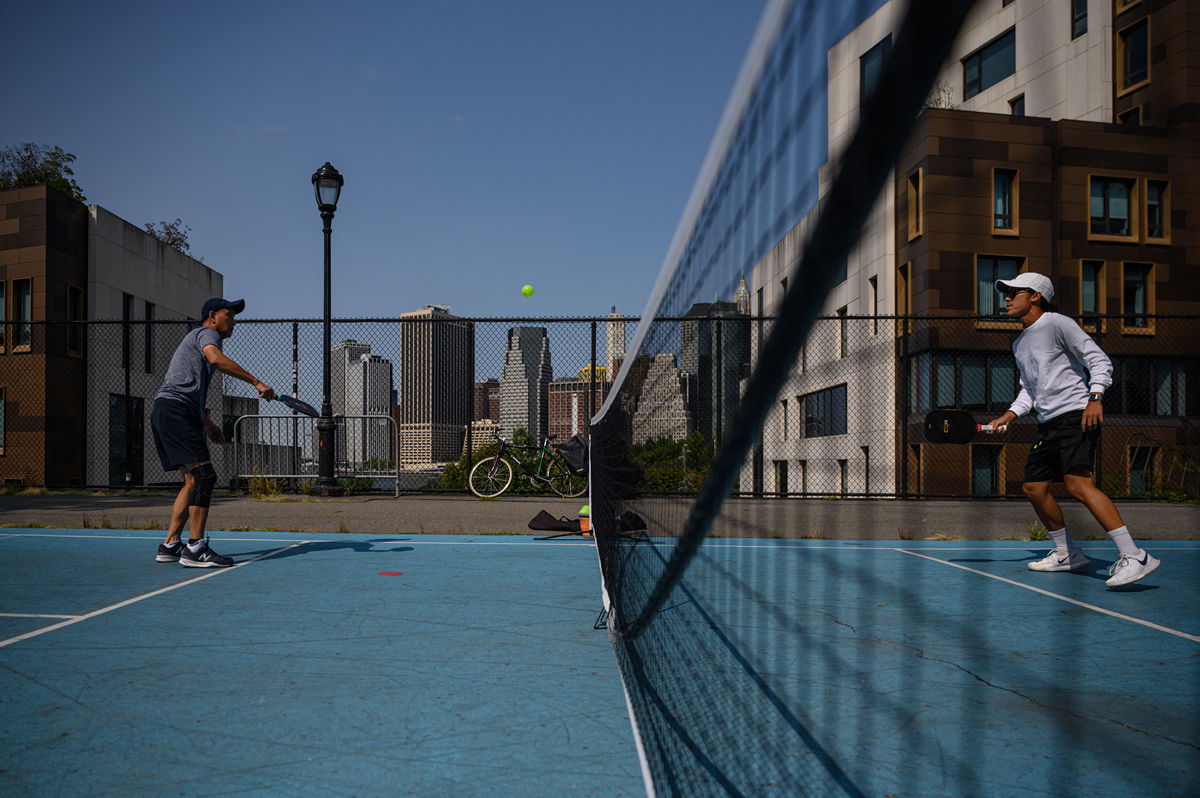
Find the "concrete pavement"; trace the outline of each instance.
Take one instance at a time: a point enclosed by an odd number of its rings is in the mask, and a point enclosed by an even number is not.
[[[586,498],[510,497],[487,501],[464,495],[406,495],[396,498],[389,496],[356,496],[334,499],[291,496],[277,502],[245,496],[214,498],[208,529],[241,531],[478,534],[529,534],[528,521],[542,509],[554,515],[574,518]],[[949,501],[733,499],[727,503],[715,532],[719,535],[846,539],[922,539],[942,536],[974,540],[1024,539],[1035,518],[1024,500]],[[72,528],[163,529],[173,497],[172,493],[130,495],[116,492],[108,495],[73,493],[0,496],[0,525]],[[1200,537],[1200,505],[1127,502],[1118,505],[1135,538],[1188,540]],[[1070,527],[1078,538],[1104,534],[1083,507],[1070,500],[1062,504]],[[673,518],[687,507],[677,500],[653,500],[669,506]]]

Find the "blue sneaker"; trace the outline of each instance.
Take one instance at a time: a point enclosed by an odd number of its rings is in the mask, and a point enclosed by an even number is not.
[[[183,546],[182,541],[177,541],[173,544],[169,545],[163,544],[159,544],[155,558],[157,562],[178,562],[180,557]]]
[[[211,549],[208,543],[208,539],[204,538],[198,550],[194,551],[188,546],[183,547],[179,559],[180,564],[187,567],[230,567],[235,563],[231,558],[220,555]]]

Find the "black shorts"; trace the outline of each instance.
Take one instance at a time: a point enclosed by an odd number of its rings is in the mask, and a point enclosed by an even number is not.
[[[1068,412],[1037,425],[1038,438],[1031,449],[1026,463],[1024,482],[1062,482],[1064,474],[1072,470],[1091,472],[1093,467],[1094,454],[1099,435],[1100,427],[1096,426],[1086,431],[1081,428],[1082,410]]]
[[[157,398],[153,405],[150,418],[156,448],[164,471],[176,470],[185,465],[209,461],[210,456],[205,438],[202,418],[192,403],[169,399]]]

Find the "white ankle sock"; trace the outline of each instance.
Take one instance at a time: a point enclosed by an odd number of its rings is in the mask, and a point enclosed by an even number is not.
[[[187,545],[188,549],[193,553],[199,550],[203,545],[206,539],[202,538],[197,541],[189,541]]]
[[[1069,534],[1066,526],[1059,530],[1048,530],[1048,533],[1054,542],[1056,550],[1067,552],[1073,551],[1079,549]]]
[[[1126,525],[1106,532],[1118,548],[1121,555],[1131,555],[1135,556],[1139,554],[1141,550],[1133,540]]]

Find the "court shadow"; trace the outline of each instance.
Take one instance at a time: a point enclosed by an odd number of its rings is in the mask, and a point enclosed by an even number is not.
[[[280,551],[265,559],[275,560],[284,558],[323,553],[321,552],[348,550],[360,553],[381,554],[407,552],[413,551],[415,547],[407,546],[398,546],[390,548],[376,548],[376,544],[396,543],[405,542],[401,540],[379,539],[364,541],[320,541],[307,543]],[[267,548],[262,550],[242,552],[238,554],[239,558],[253,557],[269,554],[276,549]]]

